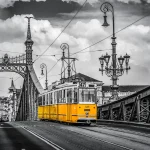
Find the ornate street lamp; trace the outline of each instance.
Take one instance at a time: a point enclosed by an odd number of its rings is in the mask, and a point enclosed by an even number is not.
[[[112,12],[113,31],[112,42],[112,56],[111,56],[106,53],[106,55],[104,56],[102,55],[99,59],[101,67],[101,68],[98,70],[102,72],[102,76],[104,71],[108,77],[111,77],[112,83],[111,90],[112,88],[112,95],[110,99],[112,101],[116,100],[118,99],[118,95],[117,91],[119,87],[117,84],[118,77],[123,75],[124,73],[124,71],[125,69],[127,73],[130,68],[129,66],[129,62],[130,56],[126,54],[124,57],[120,56],[117,62],[116,51],[116,46],[117,44],[115,40],[116,40],[115,33],[115,24],[114,13],[114,9],[112,5],[110,3],[106,2],[101,5],[100,9],[104,14],[104,22],[102,26],[106,27],[110,25],[107,22],[107,17],[106,13],[110,11],[111,12]],[[112,60],[111,64],[109,65],[110,56]],[[125,60],[125,67],[123,66],[124,62]],[[107,65],[104,67],[105,63]]]
[[[68,61],[68,79],[69,79],[71,75],[70,72],[71,74],[70,63],[70,56],[69,45],[66,43],[62,43],[60,47],[63,51],[63,58],[66,58],[64,55],[65,52],[64,52],[67,48],[68,52],[68,59],[67,57]]]
[[[47,72],[47,65],[44,63],[43,62],[40,66],[41,70],[41,75],[44,75],[44,73],[43,69],[45,68],[46,72],[46,76],[45,85],[45,90],[48,90],[48,85]]]

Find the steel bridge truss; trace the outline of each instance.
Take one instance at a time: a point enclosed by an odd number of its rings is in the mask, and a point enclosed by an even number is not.
[[[0,58],[0,72],[15,72],[19,74],[24,78],[25,78],[26,70],[26,55],[24,54],[20,56],[16,57],[14,57],[10,58],[7,53],[6,55],[5,53],[4,57]]]
[[[18,104],[19,104],[17,109],[18,109],[16,117],[17,122],[19,119],[19,121],[22,120],[22,121],[29,120],[36,120],[37,118],[37,110],[38,102],[37,104],[38,100],[37,102],[39,92],[36,85],[35,85],[31,75],[29,75],[29,77],[25,79],[24,80],[23,86],[21,91],[20,96],[18,100]]]
[[[112,120],[128,121],[137,122],[144,122],[149,123],[150,121],[150,87],[148,87],[134,94],[117,101],[101,106],[98,107],[98,113],[99,119]]]
[[[16,108],[17,107],[16,115],[14,119],[15,120],[23,121],[28,120],[36,120],[37,118],[37,105],[38,107],[37,98],[39,93],[43,92],[43,89],[37,77],[33,67],[32,52],[32,46],[34,42],[32,41],[31,36],[30,25],[30,21],[31,17],[25,17],[28,19],[27,38],[25,42],[26,49],[26,53],[22,55],[14,57],[9,57],[8,54],[5,54],[4,57],[0,58],[0,72],[15,72],[21,75],[24,79],[23,85],[21,90],[20,95],[16,103],[17,104]]]

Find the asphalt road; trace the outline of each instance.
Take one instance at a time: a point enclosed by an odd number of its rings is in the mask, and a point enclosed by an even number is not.
[[[35,136],[28,132],[20,126],[18,125],[13,124],[13,125],[6,123],[1,123],[0,121],[0,150],[54,150],[54,148],[47,144],[46,143]]]
[[[93,125],[89,127],[87,126],[80,126],[68,125],[52,122],[14,122],[6,124],[0,126],[0,150],[25,150],[43,150],[47,149],[52,150],[50,149],[65,150],[150,150],[150,129],[146,128],[134,128],[136,129],[130,128],[122,128],[110,126],[102,125],[97,126]]]

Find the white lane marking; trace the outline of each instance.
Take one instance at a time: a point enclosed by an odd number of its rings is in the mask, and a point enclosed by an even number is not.
[[[51,141],[40,135],[24,127],[22,127],[22,128],[36,137],[43,141],[47,144],[54,148],[54,149],[59,150],[66,150],[64,149]]]
[[[83,133],[75,132],[75,131],[71,129],[67,129],[65,130],[70,130],[71,131],[85,136],[98,140],[112,145],[125,149],[130,150],[134,150],[131,148],[129,148],[115,143],[104,140],[94,137],[88,135]]]
[[[2,123],[1,126],[3,125]]]

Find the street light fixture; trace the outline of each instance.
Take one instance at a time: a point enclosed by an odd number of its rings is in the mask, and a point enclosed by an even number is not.
[[[107,23],[107,17],[105,12],[103,18],[104,16],[104,22],[102,26],[107,27],[110,25]]]
[[[47,65],[44,63],[43,62],[40,66],[41,70],[41,75],[44,75],[44,71],[43,71],[45,67],[46,72],[46,76],[45,85],[45,90],[48,90],[48,85],[47,72]]]
[[[130,68],[129,65],[129,61],[130,57],[127,53],[124,57],[122,56],[120,56],[117,62],[116,51],[116,46],[117,44],[115,40],[116,40],[115,33],[115,24],[114,9],[112,5],[110,3],[106,2],[101,5],[100,9],[104,14],[104,22],[102,26],[106,27],[110,25],[107,22],[107,17],[106,13],[110,11],[111,13],[112,11],[112,16],[113,30],[112,43],[111,42],[112,48],[112,56],[111,56],[106,53],[106,55],[104,56],[102,55],[99,59],[101,67],[101,68],[98,70],[102,72],[102,76],[104,71],[108,77],[111,77],[112,83],[111,90],[112,88],[112,95],[110,99],[111,100],[113,101],[118,99],[118,95],[117,91],[119,87],[117,84],[118,77],[123,75],[124,73],[124,71],[125,69],[127,73]],[[112,61],[109,66],[110,57],[112,60]],[[125,67],[123,67],[124,62],[125,60]],[[105,63],[107,65],[104,67]]]

